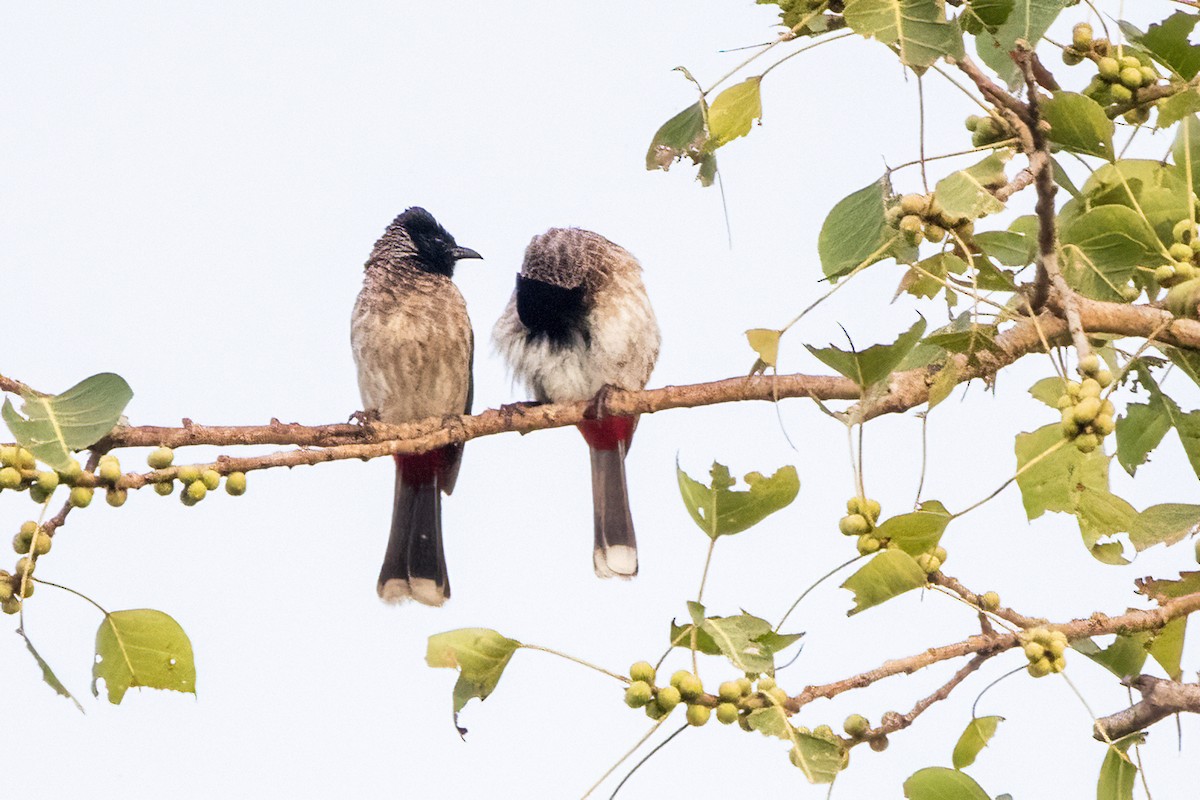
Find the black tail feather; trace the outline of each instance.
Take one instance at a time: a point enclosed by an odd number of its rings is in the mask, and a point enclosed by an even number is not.
[[[440,606],[450,597],[450,589],[442,540],[441,519],[441,495],[437,478],[418,482],[404,476],[403,468],[397,467],[391,531],[377,586],[378,595],[386,602],[397,603],[411,598],[427,605]]]
[[[629,504],[624,465],[626,444],[619,441],[614,449],[589,448],[591,457],[594,515],[594,566],[596,574],[603,578],[613,577],[632,578],[638,573],[636,542]]]

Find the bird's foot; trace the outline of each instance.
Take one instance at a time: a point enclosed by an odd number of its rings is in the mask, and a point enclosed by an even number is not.
[[[374,424],[380,421],[380,415],[378,410],[361,410],[355,412],[349,416],[348,421],[361,427],[363,435],[372,435],[374,431]]]
[[[514,403],[502,404],[499,408],[499,412],[505,422],[506,427],[512,428],[513,418],[516,415],[524,416],[527,410],[543,404],[537,401],[519,401]]]
[[[603,386],[589,402],[584,412],[584,418],[591,420],[600,420],[610,415],[608,408],[608,404],[612,394],[617,391],[616,387],[607,384]]]

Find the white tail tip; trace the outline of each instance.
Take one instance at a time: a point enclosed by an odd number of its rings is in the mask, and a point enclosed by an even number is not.
[[[419,578],[409,581],[398,579],[390,579],[378,587],[378,596],[387,604],[401,604],[411,599],[425,605],[438,607],[443,605],[447,598],[445,593],[433,580]]]
[[[594,567],[596,575],[601,578],[619,577],[625,579],[632,579],[638,572],[637,553],[636,548],[625,545],[614,545],[606,548],[594,550]]]

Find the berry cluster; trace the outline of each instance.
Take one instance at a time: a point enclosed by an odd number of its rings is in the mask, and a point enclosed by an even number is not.
[[[655,687],[656,670],[649,662],[641,661],[632,665],[629,672],[631,681],[625,692],[625,703],[632,708],[644,708],[648,717],[657,721],[668,715],[682,702],[687,703],[686,719],[690,725],[698,727],[707,723],[713,711],[708,705],[696,702],[705,694],[700,678],[685,670],[679,670],[672,675],[669,686]],[[727,725],[738,718],[738,709],[734,705],[732,718],[718,706],[718,720]],[[750,682],[746,680],[747,695],[749,694]]]
[[[1156,85],[1160,77],[1150,61],[1124,48],[1114,48],[1107,38],[1095,39],[1091,25],[1081,22],[1073,28],[1072,44],[1063,50],[1063,61],[1069,65],[1079,64],[1086,59],[1095,63],[1098,72],[1083,94],[1105,105],[1110,103],[1125,104],[1138,101],[1138,91]],[[1126,112],[1124,119],[1132,124],[1142,124],[1149,119],[1149,107],[1138,106]]]
[[[14,614],[20,611],[22,600],[32,595],[34,591],[34,584],[31,578],[37,559],[50,551],[53,539],[33,520],[23,522],[13,540],[13,548],[20,557],[17,561],[13,575],[0,569],[0,610],[7,614]]]
[[[929,575],[936,573],[948,558],[948,554],[945,548],[938,545],[928,551],[920,554],[915,557],[917,564]]]
[[[1068,643],[1066,635],[1060,631],[1053,631],[1041,627],[1027,630],[1023,636],[1025,654],[1029,661],[1027,669],[1032,677],[1043,677],[1050,674],[1063,672],[1066,666],[1065,653]]]
[[[1197,224],[1189,220],[1181,220],[1174,226],[1173,233],[1174,240],[1168,249],[1172,261],[1154,269],[1154,278],[1162,286],[1168,288],[1200,276],[1200,270],[1197,266],[1197,259],[1200,252],[1200,239],[1197,235]]]
[[[946,214],[934,195],[907,194],[901,197],[886,210],[885,218],[888,224],[902,233],[907,242],[915,246],[926,240],[935,243],[945,241],[948,230],[953,230],[961,238],[967,239],[973,236],[974,228],[973,223],[968,217],[952,217]]]
[[[177,471],[177,476],[183,485],[183,489],[180,494],[180,500],[186,506],[193,506],[205,498],[208,492],[219,488],[221,478],[220,473],[212,469],[201,469],[195,466],[189,465],[180,467]],[[173,449],[166,447],[159,447],[148,455],[147,462],[150,467],[157,470],[167,469],[172,465],[174,458]],[[232,472],[226,478],[225,484],[226,492],[233,496],[240,496],[246,492],[246,475],[242,472]],[[154,483],[154,490],[164,497],[173,493],[173,483],[169,480]]]
[[[1081,382],[1069,381],[1065,383],[1065,390],[1056,404],[1062,411],[1061,429],[1065,437],[1073,441],[1076,447],[1083,453],[1094,452],[1106,436],[1113,433],[1115,409],[1111,401],[1100,397],[1102,389],[1113,381],[1112,372],[1101,367],[1099,360],[1093,353],[1080,360],[1079,371],[1084,377]]]
[[[857,548],[860,554],[864,555],[877,551],[883,546],[883,542],[873,534],[881,512],[881,506],[878,501],[861,497],[852,497],[847,502],[848,514],[839,520],[839,530],[844,536],[858,536]]]
[[[973,147],[981,148],[1014,138],[1015,134],[1010,124],[1001,117],[990,115],[985,116],[971,115],[966,118],[965,126],[972,134],[971,142]]]

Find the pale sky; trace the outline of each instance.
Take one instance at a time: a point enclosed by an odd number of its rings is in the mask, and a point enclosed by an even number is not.
[[[652,386],[693,383],[745,374],[753,360],[742,331],[782,325],[821,293],[816,234],[833,203],[918,153],[916,87],[882,45],[851,38],[797,57],[764,80],[764,124],[720,152],[733,248],[717,188],[701,189],[685,164],[667,174],[644,171],[643,154],[657,126],[695,99],[677,64],[709,85],[747,55],[718,51],[770,40],[776,9],[747,2],[601,3],[8,3],[0,9],[0,253],[1,373],[55,393],[98,371],[119,372],[136,391],[127,412],[132,424],[340,422],[359,407],[347,327],[364,260],[388,221],[409,205],[423,205],[485,261],[462,263],[457,276],[476,328],[476,409],[522,399],[488,343],[529,237],[555,225],[593,228],[640,257],[665,340]],[[79,599],[43,586],[26,607],[27,632],[88,713],[53,695],[16,635],[0,639],[0,700],[9,721],[3,782],[11,795],[43,798],[372,797],[578,797],[650,727],[642,713],[625,708],[617,681],[541,653],[518,651],[493,697],[465,709],[466,743],[450,723],[452,672],[424,666],[426,637],[451,628],[484,626],[624,672],[632,661],[657,659],[698,584],[707,544],[677,498],[675,457],[698,479],[715,458],[740,475],[795,463],[802,479],[798,501],[751,531],[719,542],[704,599],[713,614],[754,613],[775,621],[806,586],[854,552],[836,526],[853,486],[843,428],[804,400],[664,412],[643,419],[627,465],[642,568],[635,582],[603,582],[592,576],[590,490],[585,444],[573,429],[470,441],[455,494],[443,506],[453,600],[443,609],[383,606],[373,590],[391,513],[392,465],[385,459],[250,474],[246,497],[214,496],[192,509],[142,490],[119,510],[97,503],[72,515],[37,574],[90,595],[109,610],[154,607],[175,616],[195,646],[198,697],[134,690],[118,708],[88,692],[97,612]],[[948,530],[946,571],[1026,614],[1060,620],[1134,605],[1133,578],[1194,567],[1188,544],[1146,552],[1129,568],[1102,566],[1083,552],[1074,520],[1061,516],[1026,523],[1015,487]],[[1092,798],[1104,747],[1091,740],[1089,713],[1060,678],[1013,677],[988,692],[978,712],[1009,718],[970,772],[992,796]],[[850,619],[839,578],[812,592],[787,627],[808,632],[802,656],[778,680],[791,693],[970,635],[978,626],[969,608],[919,591]],[[1030,358],[1002,376],[994,396],[975,384],[931,414],[925,496],[963,509],[1013,474],[1012,437],[1055,419],[1024,390],[1052,372],[1047,359]],[[631,779],[618,797],[826,796],[788,763],[786,744],[712,723],[677,738]],[[922,766],[946,765],[979,690],[1023,660],[1017,651],[995,659],[879,754],[857,747],[833,797],[899,797],[902,780]],[[860,345],[892,339],[921,313],[942,325],[944,305],[891,299],[902,269],[880,264],[807,318],[783,340],[782,371],[826,371],[801,345],[841,342],[840,321]],[[867,426],[866,483],[888,516],[910,509],[920,470],[920,423],[911,413]],[[805,707],[796,724],[840,726],[845,714],[908,710],[959,666],[948,664]],[[1157,726],[1142,754],[1155,798],[1180,797],[1193,782],[1198,722],[1184,718],[1182,754],[1170,723]],[[1114,489],[1140,507],[1195,496],[1196,483],[1176,442],[1167,442],[1133,484],[1113,465]],[[973,107],[953,86],[927,80],[931,155],[969,146],[960,122]],[[1070,675],[1098,715],[1124,707],[1125,691],[1084,657],[1068,655]],[[35,506],[10,492],[0,498],[0,525],[14,532]],[[701,662],[706,686],[735,676],[724,659]],[[1171,382],[1184,408],[1200,406],[1194,385]],[[176,463],[207,461],[223,450],[181,449]],[[1159,158],[1169,142],[1145,136],[1145,153]],[[142,470],[145,452],[126,452],[124,468]],[[899,189],[918,189],[917,171],[898,174]],[[1183,664],[1195,671],[1200,650],[1190,643]],[[623,770],[594,796],[608,797]],[[679,650],[666,671],[686,666]]]

